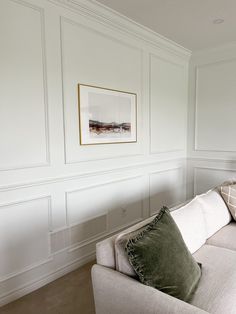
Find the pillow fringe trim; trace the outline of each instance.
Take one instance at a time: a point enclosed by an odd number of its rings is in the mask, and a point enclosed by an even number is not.
[[[145,281],[143,273],[143,266],[139,265],[138,264],[136,261],[136,255],[134,254],[134,250],[133,245],[138,241],[142,239],[146,233],[153,229],[154,227],[157,223],[162,217],[164,213],[169,213],[169,209],[165,206],[164,205],[158,214],[148,226],[141,231],[138,235],[131,239],[129,239],[125,247],[125,249],[128,255],[129,260],[133,266],[133,267],[135,271],[139,277],[141,282],[146,284],[147,286],[148,284],[149,283]]]

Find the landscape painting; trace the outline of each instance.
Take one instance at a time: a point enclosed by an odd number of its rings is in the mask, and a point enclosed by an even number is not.
[[[136,142],[137,131],[136,118],[137,112],[136,103],[137,99],[136,94],[128,92],[119,91],[86,85],[80,84],[78,86],[79,102],[80,126],[80,145],[99,144],[125,143]]]

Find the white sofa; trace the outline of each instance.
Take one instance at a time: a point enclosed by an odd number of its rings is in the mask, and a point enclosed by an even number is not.
[[[203,313],[222,314],[236,314],[236,222],[232,220],[231,216],[226,205],[217,190],[212,190],[196,197],[191,201],[180,207],[172,209],[171,213],[181,232],[184,240],[190,251],[198,262],[202,264],[202,275],[198,287],[190,304],[175,298],[153,288],[142,284],[134,277],[124,250],[120,249],[117,245],[120,234],[111,237],[97,244],[97,262],[92,269],[92,277],[96,314],[187,314],[194,313],[199,314]],[[154,218],[152,217],[122,232],[127,233],[138,229],[149,222]]]

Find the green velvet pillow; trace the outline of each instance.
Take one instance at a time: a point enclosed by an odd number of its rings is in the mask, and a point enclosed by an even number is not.
[[[163,207],[159,214],[139,233],[130,238],[125,247],[130,262],[142,283],[146,285],[151,286],[163,292],[187,302],[191,299],[196,289],[201,276],[201,270],[199,266],[192,256],[185,244],[181,234],[167,207]]]

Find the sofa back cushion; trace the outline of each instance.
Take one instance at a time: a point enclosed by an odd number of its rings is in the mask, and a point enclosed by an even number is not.
[[[224,201],[220,195],[217,190],[210,190],[210,191],[197,197],[198,202],[202,203],[202,208],[206,227],[207,239],[210,237],[223,227],[228,224],[231,220],[231,216],[229,211]]]
[[[206,227],[202,210],[202,204],[199,202],[196,196],[191,202],[177,210],[170,212],[177,225],[181,233],[187,247],[192,254],[198,250],[206,241],[207,237]]]
[[[185,243],[189,250],[192,254],[200,248],[206,241],[206,232],[203,214],[202,213],[202,205],[198,202],[197,197],[190,202],[183,206],[177,209],[170,212],[171,215],[178,227],[180,231]],[[147,223],[149,223],[153,217],[145,220],[145,224],[138,224],[118,235],[115,240],[115,250],[116,268],[119,272],[123,273],[132,277],[136,277],[136,273],[134,272],[133,268],[130,264],[127,254],[125,251],[125,247],[131,236],[134,237],[135,233],[140,233],[145,227]]]
[[[97,264],[113,269],[116,269],[116,258],[115,245],[117,237],[119,237],[120,234],[124,234],[129,233],[146,225],[154,218],[150,217],[130,227],[118,234],[116,234],[97,243],[96,246],[96,256]]]

